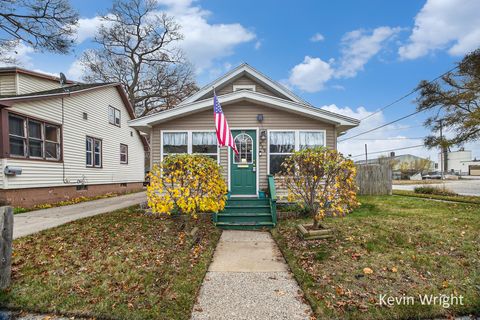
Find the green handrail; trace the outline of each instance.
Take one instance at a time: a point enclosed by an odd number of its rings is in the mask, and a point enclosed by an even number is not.
[[[268,180],[269,194],[271,199],[275,201],[276,201],[277,197],[276,196],[276,192],[274,179],[273,175],[268,175]]]
[[[270,206],[272,217],[272,221],[274,225],[275,227],[277,223],[276,204],[277,198],[276,193],[274,177],[272,175],[268,175],[268,184],[270,200]]]

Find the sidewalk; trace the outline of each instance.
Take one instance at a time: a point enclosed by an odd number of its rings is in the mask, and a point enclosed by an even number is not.
[[[192,319],[309,319],[312,312],[310,306],[303,301],[302,292],[293,278],[276,244],[268,232],[250,231],[232,231],[228,230],[223,232],[212,261],[203,283],[198,299],[192,313]]]
[[[58,207],[33,211],[14,215],[14,220],[13,237],[14,239],[38,232],[47,229],[52,228],[79,219],[109,212],[139,204],[146,201],[146,197],[145,192],[141,192],[131,194],[85,202],[72,205]]]

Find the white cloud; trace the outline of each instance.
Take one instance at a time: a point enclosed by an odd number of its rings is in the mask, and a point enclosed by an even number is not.
[[[342,53],[335,76],[338,78],[346,78],[355,77],[358,72],[363,70],[366,63],[382,49],[386,41],[391,39],[402,30],[399,27],[394,28],[383,26],[375,29],[370,33],[364,30],[360,29],[349,32],[342,37]]]
[[[290,84],[299,88],[304,91],[309,92],[315,92],[323,89],[325,82],[331,79],[334,73],[330,62],[326,62],[319,58],[305,56],[304,61],[301,63],[293,67],[290,73],[289,82]]]
[[[106,23],[104,22],[101,16],[96,16],[92,18],[82,18],[78,20],[76,42],[79,44],[83,42],[88,39],[92,38],[96,35],[95,34],[102,24]]]
[[[401,59],[415,59],[440,49],[447,49],[450,55],[462,55],[480,46],[480,1],[474,0],[428,0],[415,18],[415,25],[406,45],[400,47],[398,51]]]
[[[259,50],[261,47],[262,43],[259,39],[258,42],[257,40],[254,46],[255,50]]]
[[[75,60],[70,66],[66,73],[68,79],[69,79],[77,81],[81,80],[82,77],[84,72],[84,68],[80,62],[79,60]]]
[[[378,151],[396,149],[423,144],[423,139],[408,139],[408,137],[419,137],[419,134],[412,133],[408,126],[393,124],[385,127],[355,138],[338,143],[338,150],[346,155],[356,156],[365,154],[365,145],[366,143],[368,152],[373,153],[367,158],[374,159],[381,155],[388,155],[388,152],[382,153],[375,153]],[[340,137],[339,140],[345,137],[353,136],[358,133],[366,131],[385,124],[386,122],[383,112],[379,112],[362,121],[359,126],[349,131],[344,137]],[[359,107],[355,109],[347,107],[339,107],[334,104],[326,106],[323,106],[322,109],[358,119],[366,118],[374,112],[367,111],[364,107]],[[395,151],[397,155],[409,153],[424,157],[429,157],[433,160],[436,160],[436,151],[421,147]],[[363,160],[364,156],[353,157],[353,160]]]
[[[324,40],[325,39],[323,35],[321,33],[317,33],[313,35],[310,39],[311,42],[319,42]]]
[[[326,62],[321,59],[322,58],[306,56],[303,62],[294,66],[290,72],[289,84],[308,92],[316,92],[323,89],[326,82],[334,78],[347,78],[354,77],[359,71],[363,70],[364,66],[370,59],[381,51],[384,47],[386,42],[393,38],[397,33],[401,31],[401,28],[379,27],[370,32],[360,29],[349,32],[344,35],[342,39],[342,49],[338,64],[333,58]]]
[[[232,55],[236,46],[252,41],[256,39],[255,33],[247,29],[239,23],[219,24],[209,24],[208,17],[213,13],[203,9],[199,6],[194,6],[192,1],[186,0],[177,1],[175,0],[156,0],[161,4],[166,6],[166,12],[173,16],[182,27],[181,31],[185,38],[179,44],[184,51],[189,60],[194,64],[198,73],[202,72],[213,65],[218,59]]]

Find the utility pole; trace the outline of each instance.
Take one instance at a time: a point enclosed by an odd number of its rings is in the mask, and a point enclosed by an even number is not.
[[[368,163],[368,155],[367,148],[367,144],[365,144],[365,159],[367,165]]]
[[[443,130],[442,132],[443,127],[442,120],[439,120],[440,128],[440,144],[441,148],[440,161],[441,175],[441,179],[444,180],[444,155],[445,155],[443,143]]]

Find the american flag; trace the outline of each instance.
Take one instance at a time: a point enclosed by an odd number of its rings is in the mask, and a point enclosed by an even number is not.
[[[215,121],[216,131],[218,142],[220,146],[227,146],[231,147],[234,152],[238,155],[238,151],[235,144],[233,139],[232,134],[228,125],[227,120],[224,114],[215,92],[214,93],[214,117]]]

